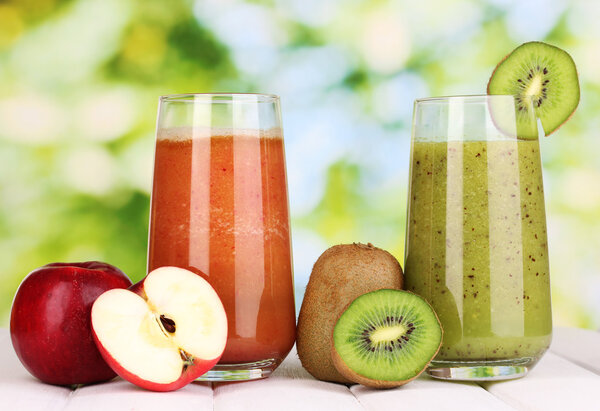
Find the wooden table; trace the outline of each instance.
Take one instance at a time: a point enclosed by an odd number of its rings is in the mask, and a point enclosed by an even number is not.
[[[356,385],[350,387],[314,380],[301,366],[294,351],[269,379],[248,382],[224,384],[194,383],[176,392],[160,393],[145,391],[118,378],[108,383],[86,386],[75,390],[43,384],[28,374],[15,356],[7,329],[0,329],[0,410],[8,410],[262,410],[338,410],[342,411],[365,410],[521,410],[600,410],[600,332],[571,328],[556,328],[551,348],[532,372],[524,379],[482,384],[439,381],[423,376],[407,385],[396,389],[379,391]]]

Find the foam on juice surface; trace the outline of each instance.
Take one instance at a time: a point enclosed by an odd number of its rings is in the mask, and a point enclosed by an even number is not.
[[[261,129],[227,128],[195,127],[177,127],[159,128],[157,132],[157,140],[182,141],[214,137],[222,137],[233,136],[237,138],[282,138],[282,132],[281,128]]]

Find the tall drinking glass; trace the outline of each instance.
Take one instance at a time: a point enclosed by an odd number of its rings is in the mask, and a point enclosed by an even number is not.
[[[440,378],[464,380],[490,380],[516,378],[525,375],[549,347],[552,329],[546,224],[540,154],[536,121],[531,108],[516,110],[513,96],[465,96],[416,100],[413,121],[407,226],[405,271],[407,288],[427,299],[437,312],[444,330],[443,345],[428,370],[429,375]]]
[[[278,96],[254,94],[191,94],[161,97],[158,116],[149,237],[148,271],[164,266],[175,266],[191,270],[204,278],[212,285],[223,302],[228,319],[228,338],[224,353],[219,363],[200,379],[210,381],[245,380],[267,377],[289,353],[295,341],[295,313],[284,146]]]

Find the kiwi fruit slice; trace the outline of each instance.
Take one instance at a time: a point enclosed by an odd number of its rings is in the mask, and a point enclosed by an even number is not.
[[[541,42],[529,42],[521,45],[503,59],[497,66],[492,74],[487,87],[488,95],[515,95],[516,107],[517,133],[519,137],[527,139],[537,139],[537,127],[531,120],[531,111],[540,119],[546,136],[555,131],[571,117],[578,105],[580,97],[580,90],[577,71],[573,60],[567,52],[557,47]]]
[[[340,374],[352,381],[375,388],[391,388],[405,384],[419,376],[426,368],[437,353],[442,343],[442,329],[438,318],[431,306],[422,297],[407,291],[382,289],[367,293],[355,299],[340,316],[333,330],[333,343],[331,351],[333,362]]]
[[[304,368],[314,377],[320,380],[349,384],[353,382],[344,377],[336,370],[331,357],[331,342],[334,326],[341,313],[360,295],[379,289],[401,289],[403,285],[403,274],[399,263],[390,253],[371,244],[352,243],[336,245],[328,249],[318,258],[312,270],[298,317],[296,346],[299,358]]]

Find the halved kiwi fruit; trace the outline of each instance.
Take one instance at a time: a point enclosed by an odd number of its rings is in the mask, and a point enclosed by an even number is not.
[[[364,294],[354,300],[340,316],[333,330],[332,357],[334,365],[338,372],[351,381],[375,388],[391,388],[405,384],[421,374],[439,350],[442,340],[442,329],[437,316],[431,307],[423,298],[406,291],[387,289],[382,289]]]
[[[577,71],[573,60],[567,52],[557,47],[541,42],[529,42],[521,45],[508,55],[498,64],[489,81],[487,91],[490,95],[506,94],[515,96],[516,104],[517,130],[519,137],[532,139],[537,138],[537,128],[531,122],[531,110],[535,111],[536,116],[540,119],[546,136],[558,129],[574,113],[580,98],[580,91]]]

